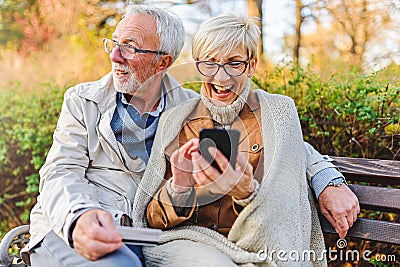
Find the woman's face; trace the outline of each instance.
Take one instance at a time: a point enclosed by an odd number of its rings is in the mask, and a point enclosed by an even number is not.
[[[247,51],[241,48],[237,48],[229,53],[228,55],[222,57],[218,54],[204,58],[199,59],[198,61],[208,61],[202,64],[203,73],[207,73],[207,68],[211,69],[218,68],[218,66],[212,64],[213,62],[221,64],[230,63],[225,65],[225,69],[227,69],[229,73],[235,75],[241,72],[245,68],[244,72],[238,76],[232,76],[227,73],[221,65],[216,74],[210,77],[200,74],[206,97],[207,96],[216,106],[226,106],[234,102],[246,85],[248,78],[253,74],[256,62],[256,58],[249,61]],[[201,68],[199,64],[197,68]],[[210,73],[215,72],[211,70]],[[241,61],[247,62],[245,63],[239,61]]]

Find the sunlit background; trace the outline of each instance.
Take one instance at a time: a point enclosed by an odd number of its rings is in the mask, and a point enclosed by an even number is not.
[[[182,82],[193,78],[195,74],[192,63],[180,68],[180,64],[191,62],[190,51],[191,40],[199,24],[206,19],[224,12],[257,16],[262,18],[263,40],[261,60],[258,68],[259,72],[278,65],[295,63],[304,66],[311,66],[313,70],[322,75],[329,75],[355,66],[365,73],[376,71],[393,64],[399,64],[400,58],[400,11],[400,2],[396,0],[279,0],[167,0],[121,1],[79,0],[0,0],[0,90],[15,88],[22,90],[37,90],[43,82],[61,85],[70,84],[97,79],[110,70],[109,58],[103,51],[101,39],[110,36],[123,11],[124,6],[130,2],[150,4],[172,10],[182,18],[186,30],[185,47],[172,72]]]
[[[400,0],[154,0],[130,2],[151,4],[173,11],[182,18],[186,30],[185,45],[179,58],[169,71],[186,87],[198,90],[200,86],[191,55],[191,40],[199,24],[209,18],[224,12],[257,16],[261,19],[262,37],[259,48],[257,72],[252,79],[255,85],[269,92],[287,95],[294,99],[302,127],[304,139],[312,144],[320,153],[334,156],[400,160]],[[103,49],[102,38],[109,38],[129,1],[71,0],[0,0],[0,238],[11,228],[29,222],[29,213],[36,200],[39,189],[39,170],[43,164],[52,142],[52,135],[57,123],[65,89],[78,83],[97,80],[111,70],[109,56]],[[376,256],[380,253],[400,255],[398,247],[378,245],[361,241],[351,241],[348,246],[362,251],[373,250]],[[399,216],[394,213],[362,212],[361,216],[399,222]],[[371,266],[372,262],[346,263],[336,261],[329,264],[330,267]],[[400,266],[399,259],[392,265],[373,265],[378,266]]]

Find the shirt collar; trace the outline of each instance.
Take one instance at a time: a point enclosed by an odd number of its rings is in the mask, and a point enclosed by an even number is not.
[[[143,113],[146,114],[150,115],[154,117],[159,117],[161,113],[164,109],[166,100],[165,93],[165,86],[163,81],[162,80],[161,87],[161,99],[156,109],[157,110],[155,110],[151,112],[147,112]],[[120,97],[121,101],[124,105],[128,105],[132,107],[137,111],[137,108],[132,104],[128,103],[125,97],[125,95],[119,92]]]

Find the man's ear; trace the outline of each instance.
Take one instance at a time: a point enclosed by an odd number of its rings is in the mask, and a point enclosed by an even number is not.
[[[162,55],[158,61],[157,65],[159,70],[159,71],[163,71],[169,68],[172,64],[172,56],[170,55]]]

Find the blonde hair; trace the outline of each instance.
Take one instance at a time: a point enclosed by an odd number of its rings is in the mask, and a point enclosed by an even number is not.
[[[223,56],[227,55],[236,48],[241,46],[244,50],[248,51],[249,59],[253,58],[257,56],[257,47],[260,34],[260,28],[257,26],[258,18],[254,17],[237,16],[230,14],[223,14],[208,20],[201,24],[192,41],[192,56],[194,60],[201,59],[217,54],[217,53]]]

